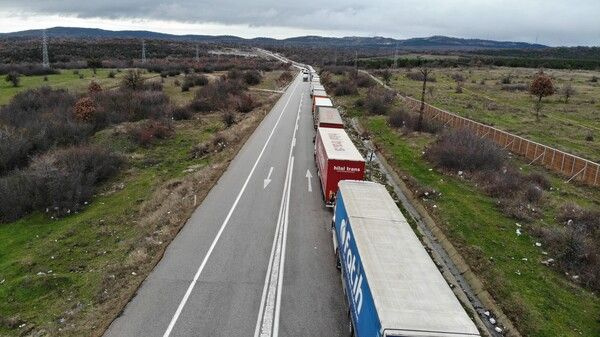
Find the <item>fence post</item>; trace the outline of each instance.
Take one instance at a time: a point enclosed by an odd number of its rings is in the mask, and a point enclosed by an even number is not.
[[[561,152],[562,156],[563,156],[561,166],[561,172],[564,173],[564,167],[565,157],[565,153],[563,152]]]

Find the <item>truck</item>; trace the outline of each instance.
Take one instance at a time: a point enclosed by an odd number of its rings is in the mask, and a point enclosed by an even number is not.
[[[315,120],[315,128],[319,127],[336,128],[344,128],[344,124],[339,112],[337,108],[331,107],[318,107]]]
[[[344,129],[319,127],[317,133],[315,143],[315,161],[317,165],[317,172],[321,183],[321,187],[326,207],[333,207],[338,186],[338,182],[342,180],[360,180],[364,179],[365,167],[365,160],[354,145]]]
[[[315,113],[318,107],[323,107],[321,106],[328,107],[333,107],[333,103],[332,102],[329,98],[325,97],[314,97],[313,100],[312,112]]]
[[[325,91],[325,87],[320,84],[311,84],[311,89],[310,96],[313,97],[315,91],[321,90]]]
[[[464,337],[480,336],[479,331],[458,300],[384,186],[373,182],[344,180],[339,182],[332,226],[333,246],[341,272],[342,285],[348,306],[352,334],[358,337],[390,336]]]

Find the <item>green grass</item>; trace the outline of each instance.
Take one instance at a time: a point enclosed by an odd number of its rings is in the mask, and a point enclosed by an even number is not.
[[[502,308],[526,336],[546,337],[555,336],[597,336],[600,329],[600,299],[594,294],[570,282],[558,271],[542,265],[540,261],[550,257],[543,254],[544,247],[535,247],[537,240],[526,232],[532,226],[554,226],[558,224],[555,218],[560,206],[568,202],[573,202],[585,207],[600,208],[600,190],[593,188],[565,183],[563,178],[548,173],[545,169],[535,166],[530,166],[518,157],[511,159],[511,163],[526,173],[538,171],[547,174],[554,189],[545,192],[542,208],[543,218],[530,224],[521,223],[525,234],[516,236],[517,221],[504,215],[498,207],[494,199],[486,195],[470,181],[447,175],[435,169],[422,155],[427,145],[435,139],[432,134],[418,133],[404,134],[390,127],[384,116],[366,116],[364,109],[356,107],[354,103],[358,98],[366,96],[366,90],[360,88],[359,95],[335,97],[336,103],[342,105],[347,116],[357,117],[372,135],[373,140],[388,159],[389,163],[403,175],[412,176],[419,186],[430,187],[442,193],[441,197],[423,202],[451,241],[459,250]]]
[[[47,85],[54,88],[62,88],[70,90],[77,93],[85,92],[91,81],[95,81],[101,85],[103,89],[109,89],[118,85],[120,80],[126,72],[126,69],[119,72],[115,69],[106,69],[102,68],[97,70],[94,76],[92,69],[78,69],[79,74],[73,74],[74,70],[60,70],[60,74],[55,74],[47,75],[48,81],[44,81],[44,76],[20,76],[20,83],[18,87],[13,87],[11,83],[5,81],[3,76],[0,79],[0,105],[8,103],[12,97],[22,91]],[[108,75],[112,70],[116,74],[115,78],[109,78]],[[156,74],[145,73],[144,77],[154,77]],[[83,75],[84,79],[80,79],[80,74]]]
[[[38,212],[13,223],[1,224],[0,229],[0,303],[0,318],[17,317],[28,324],[22,329],[10,329],[0,323],[0,335],[16,335],[31,326],[56,328],[61,317],[70,320],[72,310],[91,311],[101,289],[107,266],[126,261],[131,251],[144,237],[149,229],[140,229],[135,223],[139,206],[152,195],[153,191],[165,181],[185,175],[184,170],[191,166],[204,167],[213,159],[191,159],[188,151],[192,146],[205,140],[222,127],[220,122],[214,119],[177,122],[176,136],[147,148],[140,148],[131,143],[125,134],[113,134],[111,130],[100,131],[95,137],[94,142],[106,147],[124,152],[129,159],[129,166],[124,172],[106,184],[86,208],[79,213],[60,219],[51,219]],[[121,276],[139,281],[141,276],[127,275]]]
[[[600,301],[597,296],[566,281],[563,276],[539,263],[548,256],[542,255],[543,248],[535,247],[536,239],[528,235],[517,236],[515,221],[503,215],[492,198],[485,195],[472,184],[463,180],[448,176],[431,169],[431,165],[422,158],[421,153],[433,137],[427,135],[404,137],[389,127],[383,118],[370,118],[364,122],[374,136],[377,144],[381,146],[391,159],[391,164],[415,178],[419,183],[433,188],[443,194],[439,199],[425,202],[431,207],[435,203],[435,217],[440,220],[451,240],[463,248],[471,265],[478,263],[477,273],[482,277],[487,288],[506,311],[520,312],[517,323],[529,336],[578,336],[580,331],[584,336],[595,336],[600,330]],[[571,199],[580,203],[585,195],[578,195],[575,188],[568,188],[564,191],[551,192],[551,198]],[[600,204],[596,198],[596,206]]]
[[[432,71],[437,80],[428,85],[434,88],[433,96],[426,94],[426,101],[438,107],[525,137],[530,139],[583,157],[595,161],[600,160],[600,84],[589,82],[593,75],[600,76],[599,72],[587,71],[546,70],[554,78],[555,86],[559,88],[570,82],[578,93],[565,104],[560,93],[544,99],[541,121],[536,122],[533,110],[533,100],[527,92],[513,92],[501,90],[500,80],[509,74],[513,83],[528,84],[537,69],[514,68],[469,68],[465,69],[437,68]],[[422,82],[409,80],[405,75],[405,70],[396,71],[390,85],[403,94],[420,99]],[[465,78],[463,93],[456,93],[456,83],[450,76],[457,73],[462,74]],[[593,141],[586,141],[588,134],[594,137]]]

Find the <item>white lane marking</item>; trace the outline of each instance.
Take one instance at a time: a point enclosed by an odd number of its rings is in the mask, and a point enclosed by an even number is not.
[[[218,232],[210,246],[195,275],[179,305],[166,330],[162,337],[169,337],[195,285],[200,275],[212,253],[219,239],[227,225],[231,217],[255,170],[280,121],[298,85],[297,79],[300,78],[297,76],[295,80],[296,82],[293,89],[268,137],[244,183],[235,200],[221,226]]]
[[[307,179],[308,188],[308,192],[312,192],[312,186],[311,181],[312,175],[309,170],[308,168],[305,176]]]
[[[289,222],[289,206],[292,176],[294,159],[293,152],[297,129],[295,126],[290,146],[286,176],[284,183],[284,187],[275,236],[264,284],[254,337],[274,337],[278,336],[279,321],[285,259],[285,252],[287,236],[287,229]],[[299,106],[296,121],[297,125],[301,106]],[[301,94],[301,101],[305,95]]]
[[[274,168],[272,167],[271,166],[268,174],[268,175],[266,179],[264,179],[263,188],[264,189],[268,186],[271,181],[271,179],[270,178]]]

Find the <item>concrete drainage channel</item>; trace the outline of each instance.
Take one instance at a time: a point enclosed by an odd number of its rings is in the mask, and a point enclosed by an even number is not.
[[[370,178],[386,185],[400,203],[401,208],[405,214],[412,218],[429,253],[462,304],[471,315],[484,336],[493,337],[511,336],[520,337],[518,332],[507,318],[494,303],[491,297],[483,288],[482,284],[474,275],[455,249],[433,222],[431,218],[425,219],[422,214],[426,214],[426,210],[419,204],[411,202],[412,195],[409,189],[396,174],[383,157],[375,151],[371,140],[361,138],[362,129],[356,118],[352,118],[350,124],[353,129],[350,136],[356,140],[360,140],[360,144],[367,153],[368,174]],[[417,208],[421,208],[420,212]]]

